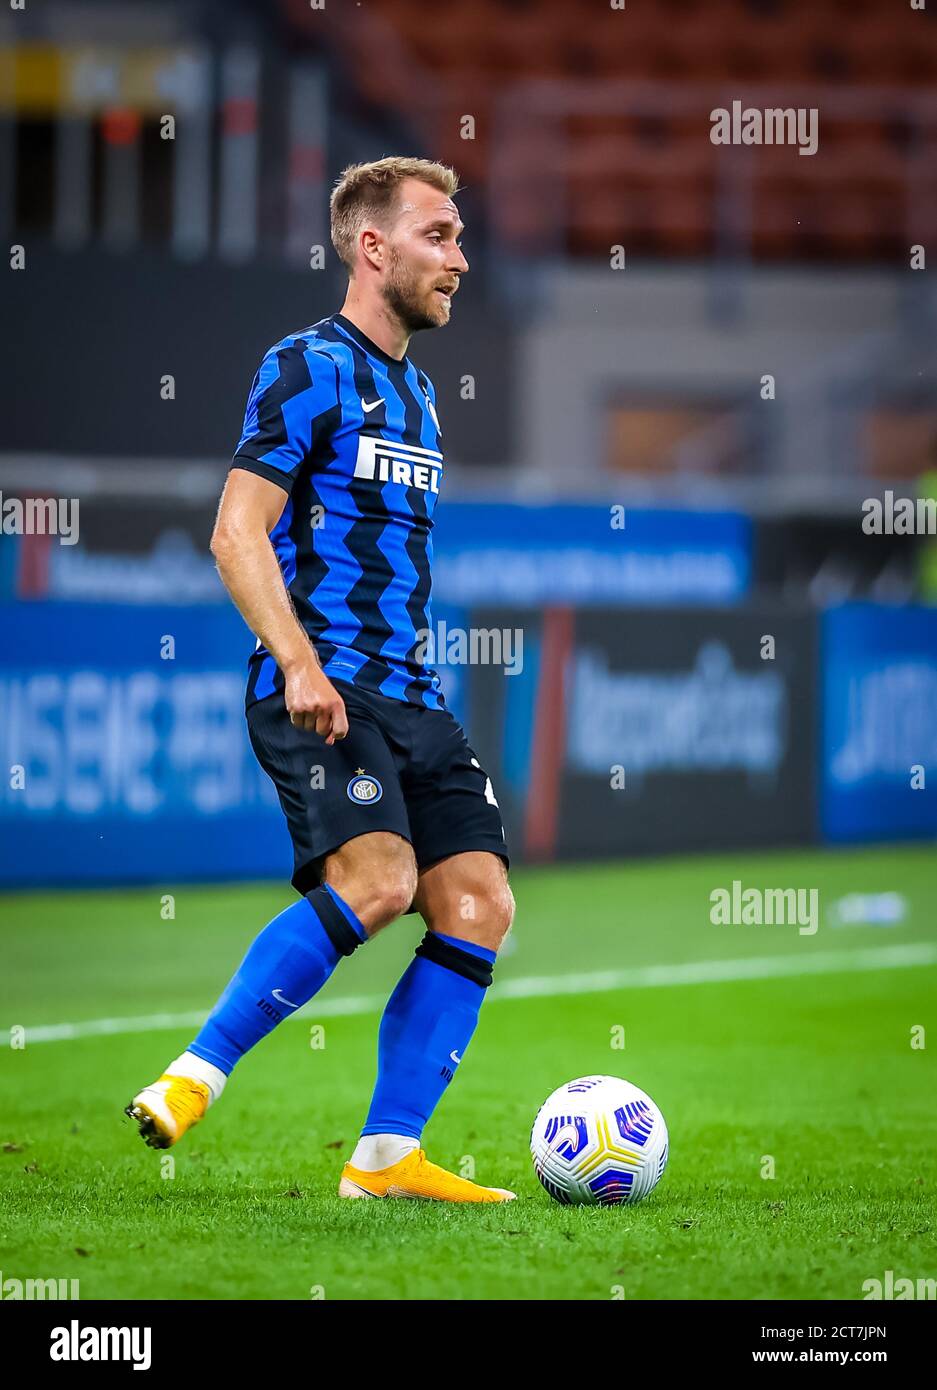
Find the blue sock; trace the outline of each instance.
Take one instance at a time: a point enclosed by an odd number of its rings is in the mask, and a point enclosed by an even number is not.
[[[188,1050],[229,1074],[238,1060],[287,1016],[314,996],[328,980],[339,960],[368,938],[353,911],[330,886],[322,884],[274,918],[254,940],[235,975]]]
[[[425,1125],[454,1073],[474,1032],[486,988],[491,982],[495,951],[439,933],[428,932],[386,1005],[379,1030],[378,1076],[363,1135],[390,1133],[420,1138]]]

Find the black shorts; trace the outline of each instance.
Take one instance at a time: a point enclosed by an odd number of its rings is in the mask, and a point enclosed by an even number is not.
[[[500,812],[489,780],[467,742],[461,726],[448,711],[430,709],[361,690],[340,679],[334,684],[345,703],[350,728],[347,737],[329,747],[316,732],[299,729],[291,723],[281,691],[254,703],[246,712],[250,739],[261,766],[274,782],[289,828],[294,854],[293,886],[302,894],[319,885],[324,857],[354,837],[376,831],[393,832],[410,842],[420,871],[455,853],[489,850],[509,864]]]

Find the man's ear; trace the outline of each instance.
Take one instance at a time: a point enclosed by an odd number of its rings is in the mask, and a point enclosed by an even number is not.
[[[382,268],[384,263],[385,251],[383,239],[377,231],[372,228],[364,228],[360,236],[359,244],[364,255],[371,265],[378,269]]]

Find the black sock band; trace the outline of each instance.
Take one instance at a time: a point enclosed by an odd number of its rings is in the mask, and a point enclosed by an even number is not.
[[[414,953],[451,970],[455,973],[485,988],[491,985],[493,974],[492,963],[468,951],[461,949],[442,939],[431,931],[428,931]]]
[[[358,946],[362,944],[361,938],[348,921],[341,909],[323,884],[305,894],[334,947],[341,955],[350,956]]]

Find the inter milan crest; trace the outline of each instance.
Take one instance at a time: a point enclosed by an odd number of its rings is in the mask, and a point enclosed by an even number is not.
[[[364,769],[358,769],[355,775],[347,785],[347,796],[353,801],[360,804],[368,804],[376,802],[381,799],[383,792],[381,784],[376,778],[364,774]]]

